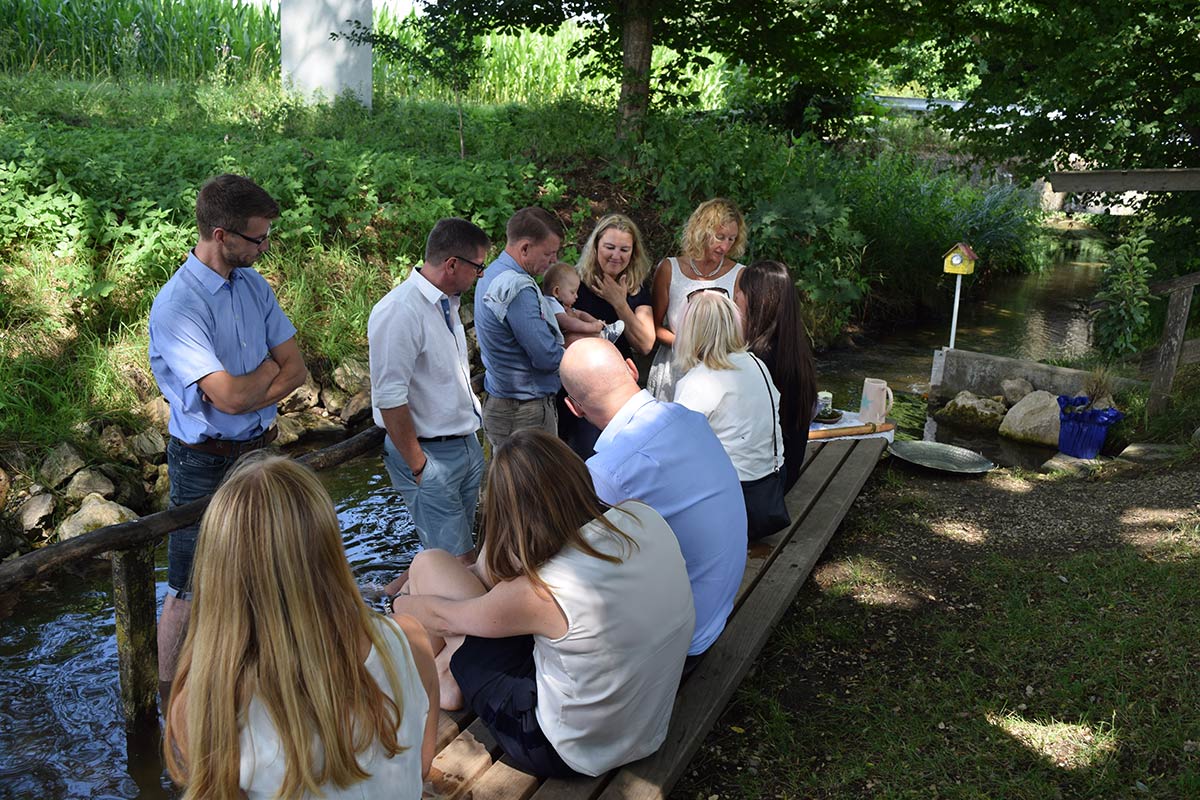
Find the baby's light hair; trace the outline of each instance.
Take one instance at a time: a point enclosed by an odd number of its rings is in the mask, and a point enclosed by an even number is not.
[[[542,286],[543,295],[553,296],[554,289],[564,286],[572,277],[577,282],[581,279],[574,266],[566,262],[560,261],[551,266],[544,275]]]

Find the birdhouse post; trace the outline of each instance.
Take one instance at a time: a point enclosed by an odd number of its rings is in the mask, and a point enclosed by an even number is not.
[[[961,290],[962,276],[972,274],[977,257],[973,250],[968,244],[960,242],[945,254],[943,266],[944,272],[956,275],[956,282],[949,347],[954,350]]]

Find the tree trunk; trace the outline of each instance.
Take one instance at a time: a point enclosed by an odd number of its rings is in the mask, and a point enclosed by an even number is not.
[[[652,14],[653,0],[629,0],[623,3],[622,54],[623,59],[622,82],[618,106],[619,118],[617,135],[619,141],[632,144],[640,142],[644,135],[644,125],[649,99],[649,82],[653,42],[652,37]]]

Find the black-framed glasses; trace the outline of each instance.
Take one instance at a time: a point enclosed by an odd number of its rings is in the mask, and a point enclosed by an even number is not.
[[[709,287],[702,287],[689,292],[686,296],[686,301],[689,302],[697,295],[706,292],[712,292],[729,297],[729,293],[727,289],[719,286],[711,286]]]
[[[475,271],[476,277],[481,277],[485,269],[485,265],[460,256],[453,256],[453,258],[471,265]]]
[[[244,234],[239,231],[229,228],[231,229],[225,229],[227,232],[232,233],[245,240],[259,247],[270,238],[271,234],[269,227],[266,233],[259,237],[251,237]]]

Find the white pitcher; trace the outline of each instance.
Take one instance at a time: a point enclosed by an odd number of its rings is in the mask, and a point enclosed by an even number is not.
[[[885,380],[872,378],[866,378],[864,381],[860,405],[859,417],[862,422],[879,424],[884,422],[887,414],[891,412],[893,405],[893,393]]]

